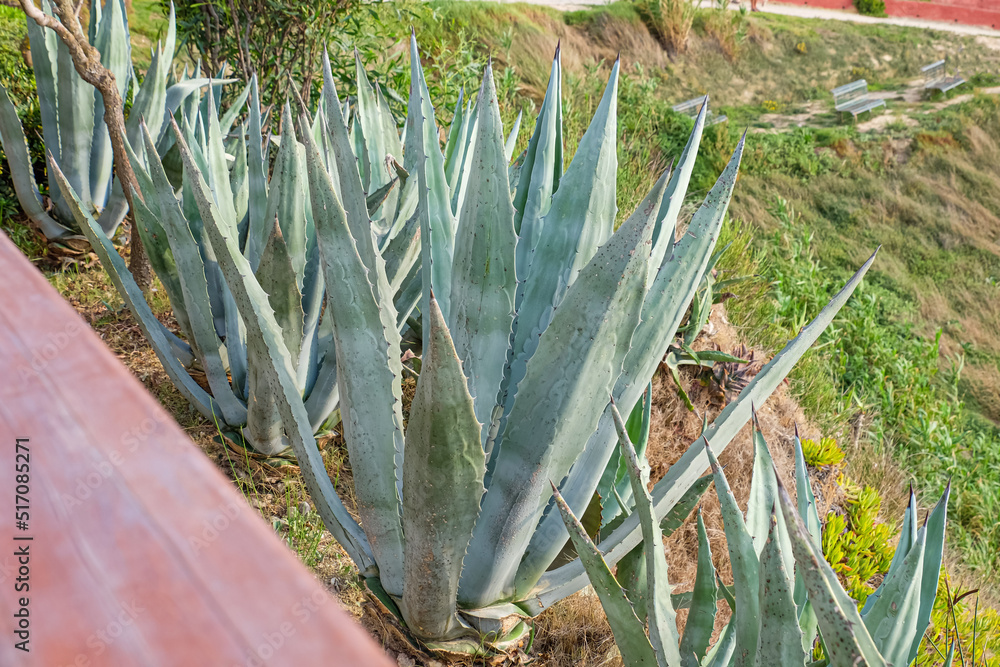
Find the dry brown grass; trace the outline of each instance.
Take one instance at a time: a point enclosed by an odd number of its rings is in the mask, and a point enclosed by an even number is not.
[[[588,588],[559,603],[539,616],[536,622],[537,638],[535,646],[540,663],[549,667],[621,667],[623,663],[599,600],[592,590]]]
[[[729,62],[735,62],[739,56],[743,43],[743,34],[748,23],[739,12],[733,12],[725,9],[706,12],[704,16],[704,29],[707,36],[715,40],[723,54]]]
[[[697,11],[697,4],[691,0],[642,0],[637,7],[643,17],[656,33],[664,46],[670,52],[676,54],[683,53],[687,50],[688,40]]]

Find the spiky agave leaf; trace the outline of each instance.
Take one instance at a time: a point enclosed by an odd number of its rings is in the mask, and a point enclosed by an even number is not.
[[[557,507],[569,530],[570,537],[591,580],[605,610],[616,641],[629,667],[652,667],[659,664],[654,650],[645,632],[644,624],[638,619],[624,591],[618,583],[598,549],[562,498],[554,484],[552,484],[552,492]]]
[[[192,379],[176,355],[171,353],[171,344],[167,336],[168,332],[155,316],[125,263],[111,242],[104,234],[97,222],[76,195],[68,181],[50,155],[50,160],[53,166],[53,176],[69,202],[78,222],[109,275],[118,292],[126,303],[173,383],[189,402],[204,416],[210,419],[221,411],[213,398]]]
[[[817,549],[821,548],[821,525],[818,515],[815,498],[810,484],[801,444],[796,426],[794,441],[795,445],[795,476],[798,511],[806,526],[809,535]],[[793,596],[798,610],[799,625],[802,631],[803,648],[807,653],[811,651],[818,632],[816,615],[811,603],[808,599],[804,581],[800,573],[796,571]]]
[[[734,581],[737,612],[735,618],[736,647],[734,664],[738,667],[753,664],[758,642],[760,626],[759,563],[750,534],[723,472],[713,452],[709,441],[705,439],[705,448],[715,480],[716,489],[721,507]]]
[[[143,137],[150,156],[149,188],[144,190],[150,206],[155,206],[159,214],[158,219],[171,251],[182,296],[174,306],[175,312],[181,312],[181,303],[188,323],[188,333],[197,350],[211,390],[220,407],[219,417],[229,424],[245,423],[247,407],[235,394],[227,378],[222,346],[214,327],[202,257],[161,163],[153,151],[153,138],[143,125]],[[137,175],[143,173],[137,161],[133,166]]]
[[[620,63],[615,61],[603,97],[570,165],[553,197],[548,212],[538,224],[542,227],[534,232],[537,239],[531,256],[529,274],[521,289],[513,338],[512,356],[503,407],[505,416],[510,414],[520,384],[525,376],[527,365],[568,289],[574,282],[578,273],[611,234],[617,209],[616,195],[617,88]]]
[[[638,322],[652,227],[648,220],[636,219],[623,225],[598,251],[567,292],[530,363],[499,450],[493,477],[469,551],[475,561],[492,563],[492,568],[466,569],[459,598],[479,607],[512,596],[517,567],[549,497],[541,480],[563,478],[581,450],[599,417],[592,408],[610,394],[628,346],[618,343],[629,339]]]
[[[803,578],[817,616],[829,662],[832,667],[852,667],[864,663],[870,667],[885,667],[886,663],[866,629],[854,602],[841,587],[836,575],[812,541],[804,522],[798,514],[792,501],[780,480],[777,480],[779,503],[788,528],[797,567]]]
[[[457,350],[469,379],[469,390],[475,401],[476,416],[483,425],[482,442],[484,447],[502,377],[507,345],[513,323],[516,282],[514,267],[516,238],[512,221],[514,212],[510,201],[502,139],[502,130],[491,65],[487,64],[476,110],[479,131],[469,159],[475,166],[470,175],[470,191],[459,216],[450,286],[452,307],[449,322]]]
[[[798,615],[793,597],[791,571],[786,569],[784,553],[788,548],[784,546],[777,513],[777,499],[771,504],[771,513],[768,533],[761,550],[759,564],[759,588],[760,612],[756,656],[753,664],[757,667],[769,667],[773,665],[796,666],[805,665],[808,655],[802,644],[802,632],[797,621]]]
[[[913,535],[917,519],[915,498],[911,492],[911,503],[905,512],[901,537],[888,572],[879,587],[862,608],[861,616],[880,650],[890,664],[908,664],[914,660],[930,619],[930,613],[937,591],[945,534],[947,503],[950,492],[950,484],[923,524]]]
[[[415,160],[417,180],[421,203],[419,207],[422,250],[421,258],[423,277],[422,313],[429,309],[430,293],[433,289],[445,318],[450,320],[450,291],[455,235],[455,222],[449,196],[435,118],[420,62],[415,36],[411,34],[410,48],[411,70],[411,87],[408,117],[413,119],[414,127],[407,135],[404,151]],[[424,346],[428,344],[425,329]]]
[[[697,667],[706,654],[713,632],[717,609],[718,584],[710,547],[701,509],[699,508],[697,521],[698,539],[698,561],[691,605],[680,646],[681,667]]]
[[[632,337],[631,346],[612,394],[619,403],[631,411],[666,351],[705,270],[734,187],[743,149],[742,140],[734,152],[729,164],[693,218],[686,233],[658,270],[645,295],[641,320]],[[595,432],[591,434],[585,448],[560,488],[570,507],[583,507],[597,490],[614,448],[615,437],[612,416],[605,410]],[[518,589],[520,596],[527,596],[553,560],[552,543],[563,537],[562,526],[553,522],[551,516],[544,517],[520,569]],[[659,217],[665,187],[679,177],[675,171],[668,182],[665,174],[633,215],[648,217],[661,227],[666,221]],[[696,477],[691,477],[685,484],[690,485]],[[719,447],[729,443],[719,439]]]
[[[407,537],[404,554],[404,579],[401,606],[409,628],[419,638],[439,642],[468,633],[457,617],[457,593],[464,557],[479,511],[480,498],[485,491],[482,481],[485,470],[485,458],[480,437],[481,426],[476,417],[463,368],[436,300],[432,300],[429,316],[430,347],[424,351],[421,373],[412,404],[406,436],[406,463],[403,488],[403,529]]]
[[[750,417],[751,403],[760,404],[769,397],[792,367],[817,338],[852,294],[875,258],[874,253],[869,259],[817,316],[762,369],[734,402],[729,404],[705,433],[705,439],[723,449]],[[708,457],[703,444],[696,441],[653,488],[653,496],[656,506],[657,516],[662,516],[678,501],[708,463]],[[530,607],[533,613],[540,612],[554,602],[582,588],[586,583],[585,573],[579,563],[572,563],[545,574],[530,595]],[[602,543],[604,555],[610,564],[615,563],[641,541],[637,517],[629,517]]]
[[[374,549],[368,538],[348,512],[337,495],[325,468],[310,427],[308,417],[294,382],[291,359],[285,346],[266,294],[254,278],[247,261],[238,248],[237,239],[230,235],[209,189],[177,124],[171,121],[186,171],[192,173],[192,186],[207,235],[220,260],[220,264],[247,326],[248,345],[261,348],[272,362],[260,364],[259,369],[266,381],[279,388],[274,393],[275,402],[281,415],[290,444],[300,464],[306,486],[325,524],[366,576],[375,569]],[[336,216],[331,216],[331,226],[337,225]]]
[[[0,84],[0,137],[7,159],[16,195],[23,211],[47,239],[56,239],[73,235],[72,231],[52,218],[43,208],[37,184],[34,175],[26,140],[16,109],[11,101],[5,88]]]
[[[646,605],[648,617],[649,638],[660,664],[679,665],[681,661],[679,648],[680,640],[676,623],[676,613],[672,605],[665,553],[659,523],[654,513],[652,500],[647,489],[649,474],[648,468],[641,467],[634,447],[629,439],[624,422],[613,402],[611,408],[635,501],[635,510],[639,517],[643,533],[644,553],[647,571]]]
[[[369,272],[348,227],[348,216],[337,197],[331,180],[322,163],[322,159],[308,132],[302,131],[306,145],[309,186],[327,290],[327,306],[331,312],[337,359],[337,368],[344,433],[350,456],[360,514],[378,564],[382,585],[392,596],[403,593],[403,540],[400,519],[400,489],[396,482],[402,476],[401,431],[401,419],[385,419],[401,410],[399,385],[401,373],[394,370],[400,357],[398,337],[387,336],[383,314],[385,303],[380,303],[375,287],[368,279]],[[300,121],[307,127],[307,120],[304,115]],[[394,313],[391,330],[395,333]]]

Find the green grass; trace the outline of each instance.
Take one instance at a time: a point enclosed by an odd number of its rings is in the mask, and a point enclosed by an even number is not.
[[[324,556],[319,549],[320,542],[326,531],[321,517],[309,507],[307,502],[302,502],[293,497],[286,483],[286,512],[284,518],[276,520],[273,527],[306,566],[315,567]]]
[[[999,563],[995,546],[1000,543],[1000,526],[990,520],[1000,509],[1000,470],[996,465],[1000,431],[968,411],[960,398],[957,367],[960,357],[942,361],[938,337],[919,336],[905,314],[906,302],[875,276],[861,287],[792,377],[805,410],[827,428],[835,428],[844,418],[855,419],[863,416],[867,447],[890,450],[910,473],[926,504],[942,491],[950,478],[954,489],[950,506],[950,548],[962,552],[964,562],[981,580],[995,586]],[[776,301],[775,320],[791,336],[800,324],[809,320],[840,286],[848,273],[821,260],[811,229],[781,201],[772,211],[781,222],[768,251]]]
[[[19,109],[22,121],[29,128],[34,127],[39,131],[29,135],[29,149],[36,161],[41,161],[44,154],[40,138],[40,120],[35,92],[35,83],[32,70],[25,64],[21,54],[21,46],[27,34],[22,10],[0,4],[0,78],[12,101]],[[44,252],[44,246],[30,229],[18,222],[21,212],[8,172],[9,168],[2,147],[0,147],[0,228],[30,257],[40,257]]]

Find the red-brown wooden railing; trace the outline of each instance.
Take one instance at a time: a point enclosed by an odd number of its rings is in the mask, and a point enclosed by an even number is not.
[[[224,667],[268,665],[388,667],[392,663],[186,436],[166,412],[20,252],[0,232],[0,667],[121,667],[144,666]]]

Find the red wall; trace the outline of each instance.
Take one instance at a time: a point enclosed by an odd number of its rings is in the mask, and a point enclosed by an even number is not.
[[[923,2],[916,0],[885,0],[886,10],[890,16],[959,23],[967,25],[989,27],[1000,29],[1000,3],[996,0],[935,0],[931,2]],[[785,4],[801,5],[827,9],[853,9],[852,0],[779,0]]]

